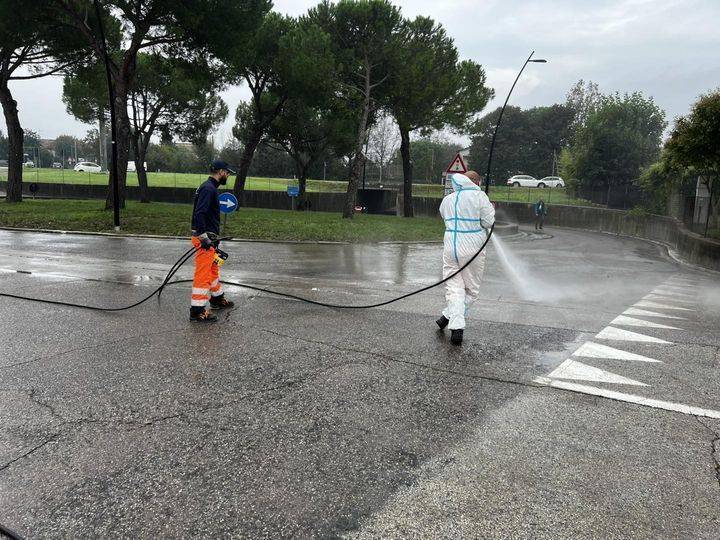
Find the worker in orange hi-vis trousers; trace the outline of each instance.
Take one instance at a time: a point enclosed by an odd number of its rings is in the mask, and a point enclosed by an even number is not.
[[[217,321],[217,316],[207,309],[208,303],[212,309],[224,309],[233,307],[234,303],[225,298],[219,276],[219,267],[215,260],[215,251],[219,244],[220,210],[218,186],[227,184],[228,175],[236,173],[226,162],[219,160],[213,162],[211,166],[211,175],[196,191],[194,201],[192,221],[192,244],[196,248],[195,257],[195,267],[191,299],[190,320],[196,322],[213,322]]]

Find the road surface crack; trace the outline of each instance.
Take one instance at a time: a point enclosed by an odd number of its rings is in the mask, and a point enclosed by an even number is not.
[[[3,471],[8,468],[15,463],[29,456],[42,448],[48,444],[55,441],[61,434],[56,432],[47,439],[16,458],[6,463],[0,467],[0,471]]]
[[[142,334],[134,334],[111,340],[101,340],[90,345],[86,345],[72,349],[63,350],[46,356],[41,356],[28,360],[11,364],[0,366],[0,370],[8,369],[33,363],[43,360],[49,360],[69,354],[76,353],[109,345],[120,343],[124,341],[131,340],[135,341],[143,337],[149,337],[175,333],[186,330],[188,326],[184,326],[173,329],[164,330],[161,332],[154,332]]]
[[[714,437],[710,442],[711,450],[711,458],[714,464],[716,477],[720,488],[720,434],[714,430],[702,420],[699,416],[695,416],[696,420]]]
[[[484,375],[472,374],[460,371],[430,365],[415,361],[392,356],[377,352],[345,347],[332,343],[325,342],[320,340],[313,340],[270,330],[263,328],[256,328],[257,330],[278,336],[314,344],[322,345],[335,350],[346,352],[363,354],[374,357],[393,363],[397,363],[409,365],[442,373],[468,378],[521,386],[535,388],[543,388],[543,385],[539,385],[534,383]]]

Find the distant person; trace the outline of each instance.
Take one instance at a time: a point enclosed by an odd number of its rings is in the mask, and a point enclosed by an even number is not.
[[[444,197],[440,206],[440,213],[445,222],[443,261],[443,278],[456,272],[476,254],[487,238],[488,231],[495,221],[495,209],[486,194],[479,186],[482,178],[474,171],[470,171],[465,174],[451,174],[453,192]],[[447,326],[451,331],[451,343],[458,346],[462,343],[468,307],[478,296],[485,263],[485,253],[483,250],[466,269],[446,282],[446,308],[436,322],[442,331]]]
[[[541,197],[538,202],[534,204],[535,224],[535,230],[543,229],[544,220],[547,213],[547,207],[545,202]]]
[[[217,316],[207,309],[208,303],[212,309],[224,309],[233,307],[234,303],[226,299],[219,278],[219,267],[215,260],[215,249],[219,246],[220,216],[220,208],[218,186],[226,184],[229,175],[235,173],[225,161],[217,160],[212,163],[210,176],[195,192],[192,219],[192,235],[191,242],[196,249],[195,256],[195,267],[191,297],[190,320],[194,322],[213,322],[217,321]]]

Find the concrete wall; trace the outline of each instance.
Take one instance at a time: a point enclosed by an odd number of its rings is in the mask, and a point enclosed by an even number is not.
[[[38,190],[33,195],[39,198],[96,199],[105,199],[107,192],[107,186],[97,185],[42,183],[34,183]],[[275,191],[245,191],[246,206],[258,208],[283,209],[289,210],[292,206],[292,200],[285,192]],[[179,203],[192,204],[195,188],[149,187],[150,200],[157,202]],[[341,212],[345,193],[307,193],[306,197],[312,210],[318,211]],[[127,186],[126,191],[128,200],[139,200],[139,186]],[[30,189],[31,182],[23,182],[23,196],[32,197]],[[0,180],[0,190],[5,190],[6,182]]]
[[[718,271],[720,271],[720,241],[705,238],[690,231],[676,218],[655,215],[633,216],[624,211],[601,208],[558,205],[549,205],[546,223],[558,226],[598,231],[641,238],[661,242],[676,250],[682,258],[693,264]],[[498,218],[523,224],[534,224],[534,214],[532,204],[512,202],[498,202]],[[440,199],[414,198],[415,215],[437,216]]]
[[[107,194],[107,185],[95,185],[23,182],[23,195],[31,198],[30,185],[38,186],[34,196],[40,198],[91,199],[105,199]],[[245,206],[255,208],[264,208],[286,210],[292,209],[292,200],[284,191],[245,191]],[[359,191],[358,199],[360,203],[373,209],[373,213],[394,213],[397,192],[393,190],[368,189]],[[342,212],[346,193],[305,193],[311,211]],[[156,202],[181,203],[192,204],[195,188],[149,187],[150,199]],[[127,186],[126,195],[129,200],[139,200],[140,192],[138,186]],[[5,191],[6,181],[0,181],[0,191]]]

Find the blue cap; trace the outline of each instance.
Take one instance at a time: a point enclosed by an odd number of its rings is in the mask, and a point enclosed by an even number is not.
[[[232,174],[236,174],[236,170],[231,167],[228,163],[222,160],[216,160],[211,163],[210,170],[213,172],[221,170],[226,170]]]

